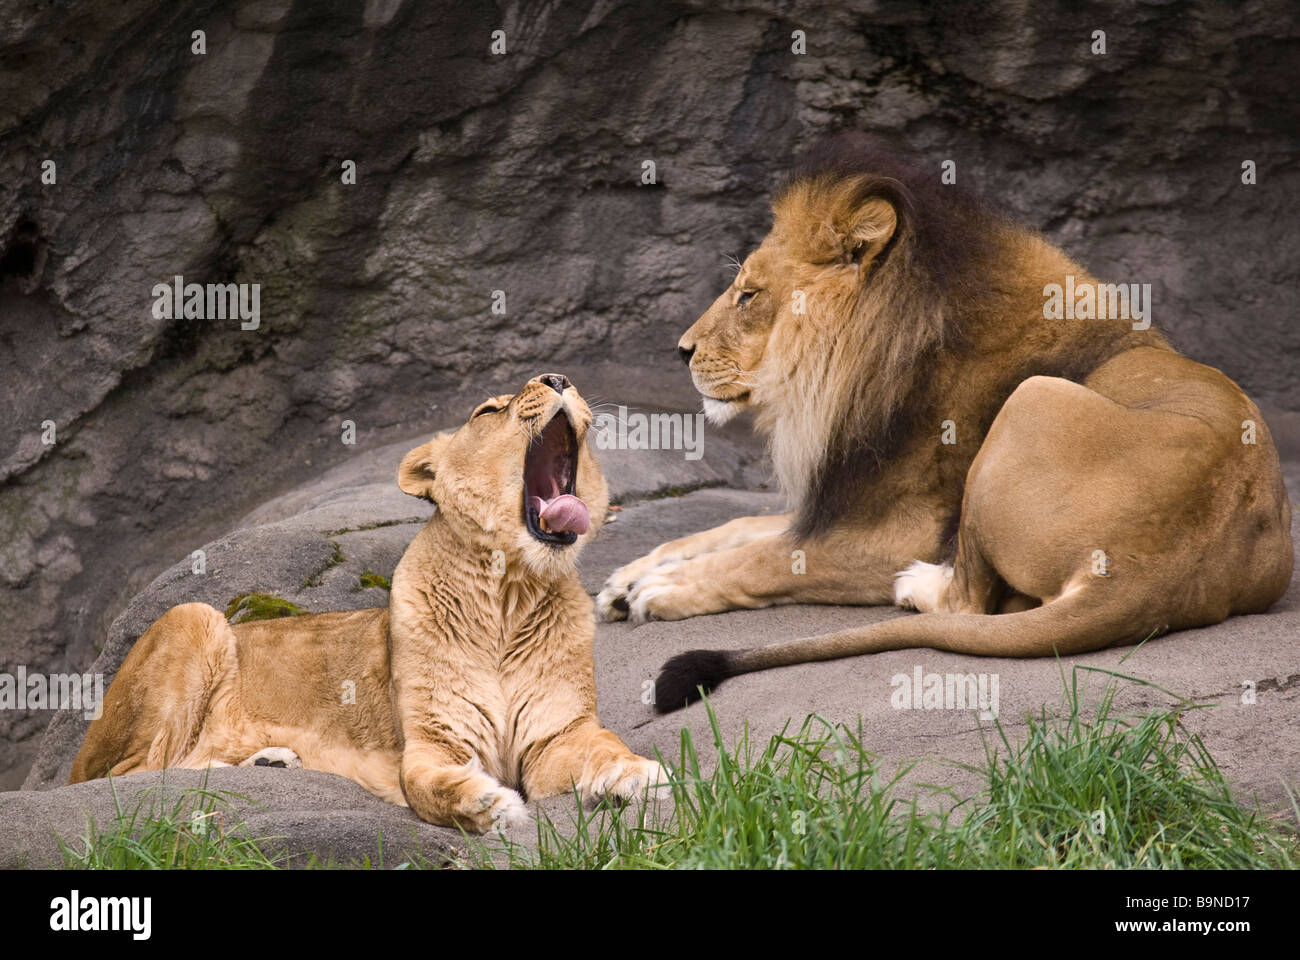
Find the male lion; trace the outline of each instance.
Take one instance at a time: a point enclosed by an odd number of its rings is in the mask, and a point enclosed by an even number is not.
[[[1258,409],[1226,375],[1181,356],[1120,297],[1040,236],[1003,220],[939,181],[938,170],[917,174],[861,135],[836,138],[813,153],[775,198],[772,231],[742,265],[732,285],[682,337],[678,346],[713,423],[752,408],[793,511],[785,516],[740,519],[663,545],[612,574],[596,603],[605,618],[670,619],[791,602],[904,605],[924,613],[844,632],[734,652],[692,651],[668,662],[655,690],[658,710],[673,710],[730,675],[782,665],[915,646],[986,655],[1025,656],[1078,653],[1267,609],[1288,587],[1293,561],[1289,508],[1277,453]],[[1093,294],[1068,313],[1100,319],[1044,319],[1049,284]]]
[[[389,607],[229,625],[218,610],[197,602],[171,608],[146,631],[128,654],[74,763],[71,782],[150,769],[285,763],[347,776],[389,802],[410,806],[426,821],[476,830],[527,819],[522,793],[533,799],[577,787],[584,798],[627,799],[665,778],[659,764],[635,755],[596,719],[592,604],[575,574],[576,555],[602,523],[608,503],[606,483],[585,441],[592,414],[566,378],[550,373],[530,380],[516,396],[498,396],[479,405],[461,429],[440,434],[404,457],[397,475],[402,491],[434,501],[439,509],[412,541],[395,571]]]

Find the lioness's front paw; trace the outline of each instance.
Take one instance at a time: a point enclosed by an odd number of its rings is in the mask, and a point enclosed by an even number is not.
[[[532,819],[521,794],[512,789],[500,786],[485,792],[478,798],[482,808],[478,823],[479,832],[485,832],[489,829],[505,829],[525,825]]]
[[[580,793],[584,801],[591,803],[607,798],[621,803],[647,796],[663,795],[668,789],[668,773],[658,762],[638,757],[613,762],[599,769],[579,786]]]
[[[629,594],[635,583],[664,562],[649,554],[620,568],[610,575],[595,601],[596,613],[601,620],[615,621],[627,618],[629,611]]]

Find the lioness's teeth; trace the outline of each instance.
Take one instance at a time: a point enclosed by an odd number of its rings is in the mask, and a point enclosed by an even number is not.
[[[544,517],[539,515],[538,520],[538,524],[540,528],[543,532],[550,533],[552,532],[549,527]]]

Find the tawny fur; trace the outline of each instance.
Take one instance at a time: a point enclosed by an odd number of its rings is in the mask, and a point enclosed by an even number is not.
[[[151,626],[129,652],[74,763],[71,782],[152,769],[246,763],[268,747],[288,748],[305,767],[344,775],[391,803],[408,804],[426,821],[478,830],[526,818],[524,801],[577,788],[585,798],[631,798],[665,779],[658,764],[635,755],[597,720],[592,647],[594,628],[591,600],[579,584],[575,564],[578,553],[599,527],[609,503],[605,482],[585,440],[592,414],[572,386],[561,395],[535,377],[518,395],[497,397],[480,406],[467,424],[411,451],[398,469],[402,490],[438,503],[438,511],[414,538],[394,572],[389,608],[303,616],[230,626],[218,610],[197,602],[174,607]],[[553,416],[568,417],[580,447],[575,492],[589,507],[592,528],[569,547],[536,541],[522,522],[523,473],[526,448]]]
[[[1092,648],[1265,609],[1285,591],[1291,576],[1290,510],[1274,445],[1257,407],[1223,374],[1178,355],[1159,332],[1126,318],[1045,320],[1045,285],[1097,280],[1052,244],[901,168],[863,141],[849,140],[835,161],[801,174],[776,198],[772,230],[717,301],[680,339],[696,386],[716,420],[752,409],[792,508],[784,517],[750,517],[667,543],[612,574],[596,602],[604,618],[672,619],[787,602],[882,604],[895,600],[896,576],[915,561],[954,563],[950,584],[931,577],[916,606],[933,613],[868,629],[727,655],[731,672],[902,646],[934,646],[967,652],[1027,655]],[[1108,558],[1105,577],[1091,574],[1097,550]],[[1247,420],[1254,424],[1254,443],[1242,443]],[[902,586],[916,587],[915,569]]]

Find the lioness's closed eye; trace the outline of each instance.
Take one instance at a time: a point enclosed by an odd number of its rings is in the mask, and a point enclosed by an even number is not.
[[[597,720],[592,645],[594,630],[592,603],[577,578],[576,555],[599,527],[608,507],[607,487],[586,441],[592,414],[574,387],[560,374],[546,374],[530,379],[517,394],[498,396],[479,404],[462,427],[436,436],[407,454],[397,472],[401,490],[434,501],[439,509],[412,541],[394,573],[389,607],[230,625],[215,608],[195,602],[170,609],[140,637],[121,667],[74,763],[71,782],[158,768],[265,763],[341,773],[392,803],[407,804],[429,822],[478,830],[527,818],[525,800],[578,788],[584,798],[630,798],[667,779],[658,764],[634,754]],[[337,693],[346,683],[356,694],[343,702]]]

